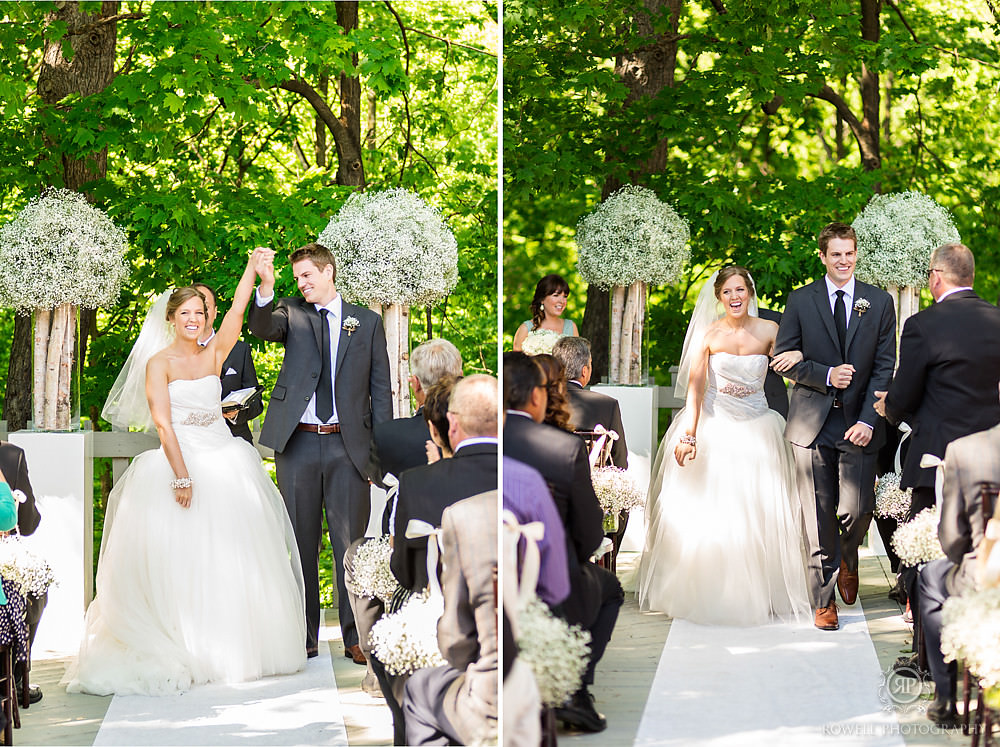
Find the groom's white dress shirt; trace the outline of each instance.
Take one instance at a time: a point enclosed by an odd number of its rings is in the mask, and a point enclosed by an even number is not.
[[[851,323],[851,313],[853,306],[855,291],[855,278],[853,275],[850,279],[843,287],[839,288],[831,281],[828,275],[824,276],[827,288],[831,314],[833,314],[837,298],[836,291],[843,291],[846,310],[846,326],[849,327]]]

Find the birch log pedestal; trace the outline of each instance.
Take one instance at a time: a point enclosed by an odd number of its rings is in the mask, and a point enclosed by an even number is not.
[[[29,549],[48,562],[54,572],[56,583],[48,590],[48,602],[39,626],[33,648],[35,655],[45,651],[61,655],[77,653],[83,629],[84,613],[94,594],[93,565],[93,433],[89,431],[63,432],[22,431],[11,432],[9,440],[24,450],[32,486],[41,518],[36,532],[22,540]]]

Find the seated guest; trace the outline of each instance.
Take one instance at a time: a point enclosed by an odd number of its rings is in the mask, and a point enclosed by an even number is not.
[[[567,397],[567,387],[563,364],[551,354],[540,354],[533,357],[546,376],[546,383],[547,400],[546,410],[542,423],[572,432],[577,428],[571,421],[571,412]]]
[[[426,463],[431,464],[442,458],[449,458],[454,454],[449,438],[449,424],[447,415],[451,393],[454,387],[461,377],[453,377],[449,375],[444,377],[432,388],[428,392],[423,411],[430,438],[426,446]]]
[[[540,569],[536,589],[537,596],[551,608],[558,608],[570,593],[565,533],[556,507],[545,481],[537,470],[504,454],[502,484],[504,509],[511,511],[522,525],[537,521],[544,525],[544,534],[538,545],[540,560]]]
[[[497,606],[495,581],[497,565],[497,492],[492,490],[454,503],[443,511],[441,519],[443,566],[442,583],[444,610],[437,627],[439,648],[448,665],[417,670],[405,685],[404,705],[407,745],[430,745],[495,743],[497,728],[498,678]]]
[[[591,655],[580,689],[560,708],[556,709],[556,718],[585,731],[597,732],[606,729],[606,720],[596,710],[588,688],[594,681],[594,670],[610,639],[624,597],[621,585],[615,575],[591,562],[589,558],[601,543],[604,535],[602,525],[603,513],[593,489],[588,458],[583,440],[560,429],[542,424],[546,406],[546,381],[543,371],[530,357],[517,351],[504,354],[504,404],[506,411],[504,442],[505,455],[534,467],[549,485],[565,531],[571,591],[564,604],[565,617],[569,623],[580,625],[591,633]]]
[[[619,402],[615,398],[585,388],[589,383],[592,372],[592,359],[589,340],[579,337],[564,337],[555,344],[552,355],[564,365],[569,404],[576,430],[591,431],[599,424],[618,433],[618,439],[613,442],[611,449],[611,460],[614,466],[624,469],[628,467],[628,452]]]
[[[946,558],[933,561],[920,568],[917,582],[929,669],[935,684],[935,699],[927,712],[928,718],[940,726],[957,727],[958,721],[955,701],[957,669],[956,662],[946,664],[940,647],[941,633],[941,613],[944,602],[949,596],[960,595],[974,589],[977,566],[977,549],[984,537],[985,521],[981,507],[980,482],[1000,483],[1000,424],[992,428],[954,440],[946,448],[943,492],[938,533]]]
[[[439,527],[443,509],[461,499],[497,488],[497,380],[487,375],[474,375],[460,380],[452,390],[447,413],[449,441],[454,450],[452,458],[408,470],[400,477],[399,494],[394,525],[395,529],[390,568],[402,586],[413,591],[419,591],[427,586],[426,553],[426,539],[407,540],[404,536],[409,519],[418,519]]]
[[[37,508],[28,474],[24,451],[19,447],[9,442],[0,441],[0,480],[7,483],[12,491],[20,491],[24,498],[19,504],[17,510],[17,528],[20,534],[25,536],[33,534],[39,524],[41,516]],[[26,600],[27,646],[25,667],[30,669],[30,647],[34,640],[47,599],[47,594],[41,597],[29,596]],[[29,701],[32,705],[42,699],[42,689],[32,685],[29,689]],[[22,668],[18,666],[16,676],[16,688],[20,689],[22,678]]]

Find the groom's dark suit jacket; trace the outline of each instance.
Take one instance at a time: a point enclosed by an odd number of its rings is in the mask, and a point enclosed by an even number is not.
[[[497,456],[499,452],[495,443],[463,445],[451,458],[442,459],[434,463],[406,470],[400,475],[399,496],[395,518],[395,527],[390,569],[404,587],[416,591],[424,588],[428,582],[426,566],[427,538],[405,539],[406,526],[410,519],[419,519],[439,528],[444,509],[460,500],[488,491],[496,491],[498,482]]]
[[[603,513],[593,488],[586,448],[582,439],[550,425],[540,424],[520,415],[507,415],[504,427],[504,454],[538,470],[548,484],[566,532],[567,556],[571,589],[569,597],[564,604],[567,619],[572,623],[579,623],[589,628],[603,601],[602,581],[598,576],[605,571],[589,561],[589,557],[599,546],[604,536]]]
[[[367,477],[371,436],[373,424],[392,419],[389,363],[381,318],[369,309],[353,305],[343,301],[343,320],[354,316],[359,322],[358,328],[351,333],[341,328],[334,375],[336,408],[344,444],[351,461],[360,474]],[[282,367],[274,387],[261,432],[260,443],[279,452],[283,451],[316,388],[321,369],[321,334],[326,334],[322,319],[313,304],[297,297],[276,299],[263,307],[252,301],[249,316],[249,327],[252,333],[262,339],[284,343],[285,351]]]
[[[957,292],[906,320],[901,337],[899,366],[886,396],[886,413],[891,422],[907,421],[913,430],[901,478],[902,487],[928,487],[934,485],[934,469],[918,467],[922,454],[927,453],[943,458],[948,444],[957,438],[992,427],[1000,421],[1000,402],[997,383],[1000,378],[1000,310],[970,290]]]
[[[835,388],[826,384],[829,368],[845,363],[853,364],[855,371],[851,384],[840,392],[847,427],[861,420],[874,428],[873,438],[865,451],[876,451],[885,439],[884,420],[874,411],[875,391],[884,391],[891,380],[895,358],[895,311],[890,296],[884,291],[856,279],[854,301],[867,300],[871,307],[863,313],[854,309],[847,310],[850,316],[846,336],[846,359],[841,353],[825,280],[821,279],[793,291],[788,298],[775,343],[775,354],[795,349],[803,352],[804,360],[783,375],[795,382],[790,401],[785,436],[792,444],[809,448],[818,436],[834,404]]]

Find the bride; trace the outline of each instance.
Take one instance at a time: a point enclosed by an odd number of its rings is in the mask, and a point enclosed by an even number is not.
[[[162,695],[210,682],[235,682],[298,671],[305,665],[304,593],[299,558],[285,506],[252,445],[232,436],[221,416],[219,371],[240,332],[255,278],[255,266],[269,250],[257,249],[251,257],[236,290],[233,304],[214,338],[204,348],[198,345],[206,320],[205,299],[197,289],[188,286],[161,296],[148,314],[139,337],[105,405],[104,416],[117,426],[156,427],[162,447],[139,455],[109,495],[97,574],[97,593],[86,614],[86,629],[78,657],[65,678],[69,692]]]
[[[793,458],[783,436],[784,418],[767,407],[763,384],[778,325],[758,317],[753,282],[746,268],[730,265],[712,276],[700,295],[686,336],[677,386],[678,397],[686,390],[686,407],[677,415],[660,444],[649,492],[645,546],[640,560],[637,589],[641,607],[701,624],[750,625],[765,623],[773,616],[795,619],[810,612],[801,529],[800,505],[796,496]],[[775,357],[771,365],[777,371],[786,370],[802,359],[801,352],[791,351]]]

